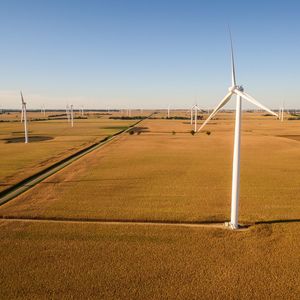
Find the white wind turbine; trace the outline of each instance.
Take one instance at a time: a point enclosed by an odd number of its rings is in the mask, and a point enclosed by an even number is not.
[[[203,110],[201,110],[197,104],[196,104],[192,106],[191,109],[191,126],[193,123],[193,118],[194,120],[194,132],[197,132],[197,123],[198,117],[197,112],[200,111],[198,112],[203,112]]]
[[[233,47],[231,34],[230,32],[231,52],[231,66],[232,84],[229,88],[229,92],[228,93],[217,106],[202,125],[198,131],[201,131],[206,124],[215,116],[222,107],[228,103],[232,96],[236,95],[236,111],[235,124],[234,147],[233,163],[232,180],[232,185],[231,208],[231,220],[227,225],[234,229],[238,229],[238,219],[239,197],[240,173],[240,147],[241,125],[242,99],[246,100],[264,110],[277,117],[278,115],[260,103],[248,94],[244,92],[243,87],[236,84],[235,66],[234,62]]]
[[[191,107],[190,112],[190,124],[192,125],[193,124],[194,114],[195,106],[196,108],[197,104],[195,104]]]
[[[70,112],[71,126],[72,128],[74,125],[74,114],[73,105],[71,105],[70,108]]]
[[[26,104],[23,97],[22,92],[23,91],[20,91],[22,104],[22,110],[21,114],[23,115],[21,115],[22,121],[20,122],[24,121],[24,131],[25,139],[25,143],[28,143],[28,134],[27,121],[27,117]]]
[[[279,119],[281,120],[282,123],[284,119],[284,105],[282,105],[281,109],[280,107],[280,112],[279,117],[280,115]]]
[[[169,120],[170,116],[170,104],[168,106],[167,113],[167,117]]]
[[[45,115],[44,116],[45,118],[46,114],[45,107],[44,103],[41,107],[41,114]]]
[[[68,124],[70,121],[70,112],[69,105],[67,105],[66,108],[66,113]]]
[[[20,122],[22,123],[24,121],[24,117],[23,104],[21,106],[21,117]]]

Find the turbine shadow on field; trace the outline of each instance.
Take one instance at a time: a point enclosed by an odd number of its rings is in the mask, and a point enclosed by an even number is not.
[[[300,219],[274,219],[274,220],[258,221],[254,223],[254,225],[267,224],[271,224],[288,223],[299,223],[300,221]]]
[[[54,137],[46,136],[30,136],[29,138],[29,142],[39,142],[43,141],[52,140],[53,138]],[[1,139],[7,142],[5,143],[24,143],[24,137],[16,137],[12,138],[9,138]]]

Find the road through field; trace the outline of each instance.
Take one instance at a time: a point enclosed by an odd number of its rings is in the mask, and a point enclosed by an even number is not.
[[[14,185],[35,174],[46,169],[50,166],[79,151],[84,149],[125,128],[133,124],[135,120],[113,120],[104,115],[99,116],[93,114],[87,119],[76,120],[73,128],[64,120],[29,121],[29,143],[25,145],[24,141],[23,124],[19,122],[0,122],[0,156],[3,158],[0,162],[0,192],[9,190]]]
[[[125,133],[141,121],[138,121],[124,129],[117,132],[112,135],[106,137],[98,142],[86,147],[59,161],[43,170],[24,179],[18,183],[5,190],[0,192],[0,205],[1,205],[7,202],[28,190],[37,184],[41,182],[50,176],[61,170],[73,162],[79,159],[85,155],[101,147],[110,142],[120,134]]]

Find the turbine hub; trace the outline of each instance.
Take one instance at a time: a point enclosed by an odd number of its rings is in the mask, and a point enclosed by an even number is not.
[[[235,87],[240,91],[243,92],[244,90],[243,86],[242,85],[240,86]]]
[[[229,89],[229,92],[234,92],[235,88],[236,89],[242,92],[244,91],[244,90],[243,86],[240,86],[237,85],[229,87],[228,91]]]
[[[229,92],[233,92],[234,90],[235,89],[239,87],[232,85],[234,86],[232,86],[228,88]]]

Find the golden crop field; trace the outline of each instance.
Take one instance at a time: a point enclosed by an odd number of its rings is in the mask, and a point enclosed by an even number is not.
[[[84,223],[68,223],[0,221],[1,251],[6,254],[1,256],[1,273],[0,292],[2,299],[42,299],[46,298],[61,299],[205,299],[299,299],[300,290],[299,283],[299,251],[300,243],[299,232],[300,228],[299,223],[293,223],[258,225],[246,231],[236,232],[213,228],[202,228],[171,226],[137,225],[115,225]]]
[[[221,113],[199,134],[191,135],[192,127],[189,120],[148,119],[138,124],[132,134],[124,133],[111,142],[93,151],[9,202],[0,207],[0,217],[12,219],[0,221],[1,249],[8,254],[1,256],[1,272],[0,295],[4,298],[73,298],[132,299],[191,299],[200,298],[223,299],[298,299],[300,295],[299,215],[300,173],[300,125],[298,121],[280,121],[259,113],[244,113],[242,126],[240,222],[252,226],[239,231],[231,231],[218,224],[194,225],[205,222],[224,222],[229,220],[234,119],[234,113]],[[169,224],[172,222],[191,222],[195,224]],[[165,111],[161,111],[156,117],[165,116]],[[188,116],[188,111],[175,113]],[[149,225],[142,222],[156,222]]]
[[[4,190],[12,185],[29,176],[39,171],[89,145],[99,141],[109,135],[113,134],[134,123],[132,120],[113,120],[108,118],[116,113],[109,115],[105,114],[101,115],[92,113],[86,115],[87,119],[75,119],[73,129],[66,120],[55,119],[51,120],[34,121],[32,120],[45,117],[39,112],[29,112],[29,143],[24,145],[24,132],[23,125],[20,121],[20,114],[14,113],[0,115],[0,147],[0,154],[3,158],[0,163],[0,191]],[[61,112],[50,112],[46,116],[63,114]]]
[[[201,133],[194,136],[189,133],[191,127],[188,121],[168,120],[145,120],[138,125],[142,133],[132,135],[126,134],[110,144],[91,153],[7,204],[0,209],[0,214],[6,216],[109,219],[183,221],[223,221],[229,218],[230,205],[233,131],[233,114],[226,114],[206,127],[212,134]],[[299,167],[300,163],[299,148],[300,144],[295,138],[300,132],[298,122],[290,122],[282,123],[271,117],[260,117],[254,118],[245,114],[242,140],[241,177],[241,198],[240,221],[248,222],[295,218],[299,217],[300,205],[298,199],[300,188],[300,178]]]

